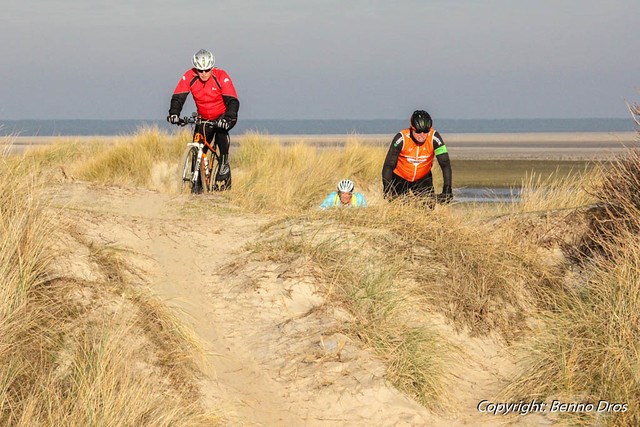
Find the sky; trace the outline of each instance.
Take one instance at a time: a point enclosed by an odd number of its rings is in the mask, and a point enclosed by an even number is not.
[[[215,53],[216,66],[225,70],[234,82],[240,101],[239,119],[395,119],[407,118],[414,109],[426,109],[434,117],[455,119],[628,117],[627,102],[635,103],[640,97],[640,56],[637,52],[640,0],[395,0],[306,1],[284,0],[259,1],[165,0],[3,0],[0,18],[0,119],[165,119],[177,80],[191,65],[192,54],[203,47]],[[183,116],[195,110],[190,99],[183,109]]]

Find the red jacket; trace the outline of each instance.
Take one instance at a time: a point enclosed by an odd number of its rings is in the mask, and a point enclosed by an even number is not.
[[[230,77],[224,70],[217,68],[212,69],[211,77],[205,82],[199,79],[195,69],[193,68],[184,73],[177,85],[173,93],[174,97],[182,98],[182,104],[183,104],[187,94],[191,91],[199,116],[207,120],[211,120],[216,119],[226,112],[226,106],[223,96],[237,98],[236,90]]]

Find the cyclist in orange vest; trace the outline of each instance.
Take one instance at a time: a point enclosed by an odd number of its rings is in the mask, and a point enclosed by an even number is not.
[[[382,172],[383,189],[385,198],[390,199],[411,192],[416,195],[425,196],[431,198],[435,195],[431,170],[434,157],[436,158],[443,174],[443,186],[442,193],[436,196],[437,201],[447,203],[452,200],[452,172],[448,152],[443,140],[439,133],[433,129],[431,116],[425,110],[415,110],[412,115],[410,121],[410,127],[402,130],[394,136],[386,156]]]

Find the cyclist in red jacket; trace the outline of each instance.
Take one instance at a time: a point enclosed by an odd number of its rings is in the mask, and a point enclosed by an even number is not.
[[[214,139],[220,150],[220,166],[216,180],[221,181],[228,181],[231,173],[228,161],[229,148],[230,144],[229,131],[236,124],[239,107],[239,102],[234,85],[226,71],[219,68],[214,68],[215,59],[212,52],[202,49],[195,53],[192,60],[193,68],[186,71],[180,79],[171,98],[168,121],[173,124],[180,124],[180,114],[189,93],[192,94],[197,110],[198,115],[205,120],[215,121],[215,124],[195,125],[194,134],[201,133],[209,144]]]

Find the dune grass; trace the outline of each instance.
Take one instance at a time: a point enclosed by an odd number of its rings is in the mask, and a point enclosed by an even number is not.
[[[116,144],[109,149],[96,152],[76,167],[75,174],[79,179],[96,182],[114,184],[123,184],[139,186],[148,185],[152,180],[152,174],[155,167],[162,163],[179,157],[183,150],[182,146],[157,129],[145,129],[136,134],[133,138]]]
[[[25,172],[34,173],[48,183],[61,182],[67,180],[80,180],[103,184],[139,186],[161,191],[174,192],[177,187],[178,165],[182,153],[190,136],[187,130],[175,135],[170,135],[155,128],[144,128],[134,135],[115,137],[109,143],[102,140],[87,140],[79,141],[72,138],[61,138],[52,144],[27,151],[21,156],[10,157],[8,161]]]
[[[256,212],[300,213],[316,207],[335,186],[338,181],[347,177],[355,181],[358,191],[368,190],[378,180],[380,161],[375,152],[364,147],[355,140],[351,140],[343,150],[322,150],[301,144],[285,147],[281,145],[274,139],[255,134],[244,137],[237,152],[232,158],[232,169],[236,171],[234,187],[229,196],[231,202],[245,209]]]
[[[318,204],[320,199],[334,189],[336,182],[347,177],[355,181],[357,190],[376,200],[381,199],[381,169],[387,148],[366,145],[356,135],[346,138],[345,147],[323,148],[313,147],[300,142],[285,147],[274,137],[253,133],[233,137],[230,160],[234,177],[234,190],[223,194],[237,205],[253,211],[302,212]],[[156,128],[147,128],[129,136],[114,137],[113,142],[95,141],[81,142],[72,138],[61,138],[56,144],[28,151],[25,156],[29,161],[30,170],[39,170],[55,180],[76,179],[105,184],[141,186],[160,191],[175,192],[180,157],[190,136],[188,129],[174,135],[167,134]],[[578,161],[543,161],[507,160],[485,161],[459,160],[453,162],[454,187],[471,186],[518,187],[535,177],[542,186],[553,185],[555,181],[571,176],[578,179],[597,170],[597,163]],[[441,188],[441,174],[436,161],[434,167],[434,183],[437,191]]]
[[[145,425],[174,426],[215,425],[219,419],[201,408],[195,382],[199,349],[171,314],[142,290],[130,285],[121,273],[126,264],[114,254],[102,248],[93,246],[94,259],[103,270],[105,281],[85,282],[56,273],[55,264],[62,254],[57,242],[65,233],[59,227],[60,217],[45,203],[43,177],[34,166],[51,165],[58,162],[55,151],[49,158],[40,158],[40,163],[33,157],[0,160],[0,303],[0,424],[16,426],[52,425]]]
[[[640,247],[638,236],[640,227],[640,154],[633,150],[602,173],[602,181],[594,190],[599,197],[600,209],[583,241],[580,263],[581,273],[571,281],[572,291],[559,295],[555,306],[538,317],[544,321],[533,337],[517,346],[522,352],[525,369],[504,392],[505,396],[512,397],[526,395],[561,398],[598,405],[600,401],[623,405],[617,407],[601,404],[605,410],[588,414],[568,415],[572,422],[587,425],[599,424],[627,426],[640,424],[640,378],[638,369],[640,332]]]
[[[37,386],[36,380],[42,375],[44,361],[39,350],[50,349],[57,332],[52,325],[58,314],[58,308],[47,294],[39,291],[47,283],[46,271],[53,259],[46,237],[50,229],[44,214],[44,206],[34,196],[36,189],[32,181],[22,176],[2,162],[0,168],[0,274],[2,281],[0,293],[0,420],[15,419],[14,408],[20,407],[23,395],[27,394]],[[31,303],[40,300],[40,305]],[[39,336],[50,339],[40,340]]]

